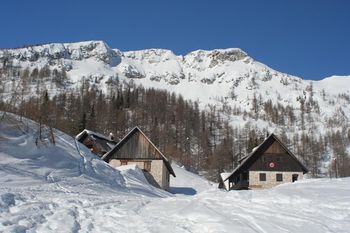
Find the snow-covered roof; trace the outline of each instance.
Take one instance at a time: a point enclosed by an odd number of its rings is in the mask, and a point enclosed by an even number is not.
[[[227,178],[232,174],[230,173],[222,173],[221,172],[220,177],[223,182],[222,183],[227,191],[228,189],[229,191],[229,184],[227,180]]]
[[[83,131],[76,136],[76,140],[82,143],[88,135],[91,139],[92,139],[103,148],[105,152],[110,151],[117,143],[117,142],[110,139],[110,138],[103,135],[90,130],[84,129]]]
[[[220,173],[220,176],[222,180],[226,180],[231,174],[232,173],[228,173],[224,172],[226,173]]]
[[[114,142],[113,140],[112,140],[108,137],[102,134],[86,129],[85,129],[77,135],[76,136],[75,138],[79,141],[82,137],[86,134],[98,137],[98,138],[103,139],[107,141]]]

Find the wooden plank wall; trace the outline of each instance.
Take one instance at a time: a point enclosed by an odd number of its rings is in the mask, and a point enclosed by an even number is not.
[[[303,171],[302,168],[298,162],[288,154],[278,142],[274,142],[266,151],[263,155],[259,157],[255,163],[251,166],[249,170],[254,171]],[[270,163],[274,163],[276,165],[273,168],[269,166]]]
[[[137,132],[131,136],[121,147],[121,148],[112,155],[112,159],[117,159],[115,158],[122,159],[162,159],[161,155],[159,153],[152,145],[147,139],[144,135],[139,132]]]

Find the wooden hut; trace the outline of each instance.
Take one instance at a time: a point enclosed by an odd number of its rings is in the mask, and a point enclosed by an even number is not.
[[[295,180],[303,179],[303,175],[309,171],[285,145],[272,133],[268,138],[257,147],[248,155],[242,158],[239,165],[234,170],[231,174],[221,176],[221,186],[227,190],[238,189],[244,189],[269,188],[284,183],[297,181]]]
[[[109,163],[112,166],[117,167],[122,165],[133,164],[137,164],[144,172],[146,179],[152,184],[157,187],[167,190],[169,189],[170,177],[171,173],[175,178],[175,174],[173,170],[169,161],[150,140],[138,127],[135,127],[110,151],[105,154],[102,158],[105,162]]]
[[[90,149],[93,153],[101,157],[106,153],[112,149],[118,143],[113,140],[113,137],[107,137],[101,134],[85,129],[80,133],[76,136],[76,140],[80,142]]]

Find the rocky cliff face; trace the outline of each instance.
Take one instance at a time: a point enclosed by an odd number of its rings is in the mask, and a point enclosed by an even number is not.
[[[34,67],[44,65],[48,65],[52,67],[58,66],[61,64],[70,64],[63,67],[61,67],[67,71],[71,70],[73,61],[80,61],[93,58],[102,63],[112,66],[117,66],[121,61],[121,53],[117,50],[111,50],[103,41],[92,41],[88,42],[73,43],[71,44],[67,43],[61,44],[63,43],[50,44],[34,46],[16,49],[4,49],[0,50],[0,59],[2,66],[6,66],[9,61],[13,65],[23,67]]]

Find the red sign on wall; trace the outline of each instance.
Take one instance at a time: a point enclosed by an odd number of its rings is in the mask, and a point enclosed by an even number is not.
[[[275,168],[276,164],[274,162],[270,162],[269,165],[270,168]]]

